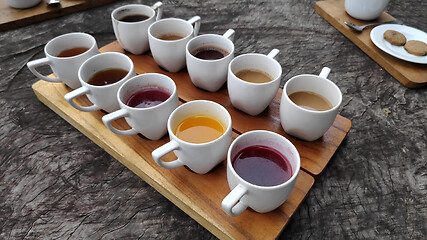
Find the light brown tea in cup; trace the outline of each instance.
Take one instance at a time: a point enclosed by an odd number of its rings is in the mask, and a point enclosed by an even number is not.
[[[273,78],[271,77],[266,73],[260,70],[256,69],[244,69],[239,71],[235,74],[238,78],[251,83],[265,83],[269,82],[273,80]]]
[[[333,105],[323,96],[314,92],[308,91],[298,91],[288,95],[292,102],[301,107],[310,110],[325,111],[333,108]]]
[[[112,69],[108,69],[100,71],[96,73],[89,79],[88,84],[94,85],[97,86],[102,86],[112,84],[124,78],[128,73],[128,71],[121,69],[116,68]]]
[[[202,115],[192,116],[187,118],[180,122],[174,133],[178,138],[184,141],[192,143],[206,143],[214,140],[220,137],[225,131],[225,127],[217,120],[211,117],[206,116]]]
[[[183,36],[178,33],[167,33],[165,34],[160,35],[156,38],[163,40],[171,41],[174,40],[178,40],[183,38],[186,36]]]
[[[70,57],[74,56],[79,55],[90,49],[86,47],[74,47],[76,48],[72,48],[61,51],[57,56],[58,57]]]

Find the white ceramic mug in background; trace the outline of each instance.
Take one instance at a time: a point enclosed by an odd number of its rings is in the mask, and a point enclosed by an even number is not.
[[[78,74],[81,85],[83,86],[68,93],[64,96],[65,100],[72,106],[80,111],[89,112],[102,109],[108,112],[112,112],[121,109],[116,96],[119,88],[125,81],[136,75],[132,60],[124,54],[115,52],[107,52],[105,53],[101,53],[90,58],[81,65]],[[89,84],[88,81],[97,73],[104,70],[113,69],[122,69],[128,72],[126,76],[120,80],[114,83],[102,86],[97,86]],[[86,95],[93,105],[89,106],[81,106],[73,101],[76,97]]]
[[[157,140],[163,137],[167,132],[167,122],[170,115],[178,106],[178,97],[175,83],[172,79],[165,75],[156,73],[146,73],[134,77],[125,82],[120,88],[117,94],[117,98],[121,109],[103,116],[102,120],[109,130],[117,134],[126,136],[139,133],[151,140]],[[130,107],[126,103],[132,95],[146,88],[158,88],[170,93],[169,99],[157,105],[151,107],[143,108]],[[121,130],[117,129],[111,125],[112,121],[124,117],[132,129],[126,130]]]
[[[258,213],[265,213],[275,209],[284,203],[289,196],[293,189],[300,170],[300,157],[298,151],[292,143],[284,137],[276,133],[262,130],[255,130],[243,134],[236,138],[229,148],[227,156],[227,179],[231,192],[222,200],[222,208],[229,215],[234,217],[240,215],[248,206]],[[240,151],[250,146],[267,146],[274,149],[283,155],[290,163],[292,170],[292,177],[283,183],[275,186],[261,186],[250,183],[245,180],[237,174],[233,166],[232,161]]]
[[[233,29],[229,29],[223,35],[209,34],[200,35],[195,37],[189,41],[186,47],[186,62],[189,75],[194,85],[202,89],[212,92],[218,91],[227,79],[227,72],[229,64],[234,57],[234,47],[233,40],[235,31]],[[219,59],[211,60],[207,60],[198,58],[193,55],[194,51],[204,47],[213,47],[221,49],[229,54]]]
[[[112,22],[115,35],[121,47],[133,54],[141,54],[149,50],[148,35],[148,27],[154,22],[160,19],[162,15],[162,8],[163,4],[160,2],[156,2],[153,6],[149,6],[138,4],[133,4],[125,5],[115,9],[111,14]],[[147,15],[148,19],[142,21],[134,22],[127,22],[121,21],[125,16],[138,15]],[[157,10],[157,16],[156,16],[155,10]]]
[[[170,139],[170,142],[156,149],[152,152],[152,156],[156,163],[160,166],[167,169],[172,169],[183,166],[186,166],[193,171],[199,174],[203,174],[207,173],[226,158],[227,151],[232,139],[232,123],[230,115],[224,107],[217,103],[205,100],[197,100],[183,104],[173,111],[168,120],[167,126]],[[174,131],[183,120],[196,115],[202,115],[210,117],[218,121],[220,121],[225,128],[225,132],[218,138],[212,141],[204,143],[191,143],[181,140],[174,133]],[[173,151],[178,158],[175,160],[167,162],[162,161],[161,158],[168,153]]]
[[[40,0],[5,0],[6,3],[10,6],[14,8],[22,9],[29,8],[33,7],[37,5],[42,1]]]
[[[348,14],[354,18],[367,21],[377,19],[386,8],[389,2],[389,0],[345,0],[345,9]]]
[[[198,35],[201,20],[199,16],[196,16],[186,21],[186,20],[175,18],[162,19],[155,22],[149,27],[148,32],[150,49],[154,59],[157,64],[170,72],[177,72],[186,66],[186,55],[185,51],[186,45],[191,38]],[[183,38],[176,40],[164,40],[157,38],[164,34],[178,34],[183,36]]]
[[[342,93],[336,84],[326,78],[328,77],[330,69],[326,67],[324,67],[318,77],[317,75],[306,74],[295,76],[288,80],[284,86],[281,99],[280,108],[280,117],[282,126],[286,133],[307,141],[313,141],[321,137],[329,128],[333,123],[335,119],[342,101]],[[331,109],[323,111],[309,110],[295,104],[289,97],[290,94],[301,91],[307,91],[316,93],[326,98],[333,106]]]
[[[260,114],[270,103],[275,96],[280,85],[280,78],[282,73],[282,69],[279,63],[274,58],[280,51],[274,48],[268,55],[254,53],[244,54],[237,57],[232,60],[229,65],[227,83],[228,91],[231,102],[234,107],[250,115],[254,116]],[[264,83],[253,83],[242,80],[235,75],[238,72],[247,69],[252,69],[263,72],[269,75],[272,79],[271,81]]]
[[[99,53],[98,48],[95,38],[90,35],[85,33],[76,32],[74,33],[70,33],[59,36],[49,41],[44,48],[45,56],[47,57],[26,63],[31,72],[37,77],[46,81],[53,82],[62,82],[71,88],[75,89],[81,86],[78,77],[78,71],[80,66],[89,58]],[[78,55],[70,57],[57,57],[62,51],[79,47],[89,48],[88,50]],[[45,76],[39,73],[36,68],[45,65],[49,65],[56,76],[55,78]]]

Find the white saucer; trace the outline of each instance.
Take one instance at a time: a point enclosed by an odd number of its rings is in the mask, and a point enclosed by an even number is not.
[[[391,44],[384,39],[383,35],[385,31],[389,30],[393,30],[397,31],[401,33],[406,37],[407,41],[412,40],[417,40],[422,42],[427,43],[427,33],[417,29],[410,27],[402,25],[394,24],[385,24],[376,27],[370,32],[370,37],[373,43],[379,48],[385,52],[397,58],[414,63],[427,64],[427,55],[423,56],[417,56],[409,53],[405,50],[403,46],[396,46]]]

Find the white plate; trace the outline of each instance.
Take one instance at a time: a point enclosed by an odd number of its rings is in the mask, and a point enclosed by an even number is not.
[[[403,46],[396,46],[391,44],[384,39],[383,35],[385,31],[389,30],[393,30],[397,31],[401,33],[406,37],[407,41],[412,40],[417,40],[422,42],[427,43],[427,33],[417,29],[410,27],[402,25],[394,24],[385,24],[376,27],[370,32],[370,37],[373,43],[379,48],[385,52],[397,58],[414,63],[427,64],[427,55],[423,56],[417,56],[409,53],[405,50]]]

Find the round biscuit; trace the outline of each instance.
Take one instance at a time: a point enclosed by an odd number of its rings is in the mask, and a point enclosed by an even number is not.
[[[423,42],[415,40],[409,40],[404,46],[405,50],[409,53],[418,56],[423,56],[427,54],[427,44]]]
[[[406,37],[401,33],[397,31],[391,30],[386,30],[383,35],[384,39],[391,43],[392,45],[401,46],[405,45],[406,41]]]

